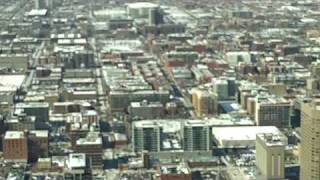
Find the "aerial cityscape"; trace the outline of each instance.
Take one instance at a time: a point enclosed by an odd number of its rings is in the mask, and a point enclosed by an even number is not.
[[[0,0],[0,180],[320,180],[320,0],[138,0]]]

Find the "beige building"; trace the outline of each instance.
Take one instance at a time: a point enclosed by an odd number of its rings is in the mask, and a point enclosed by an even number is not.
[[[261,179],[264,180],[284,179],[285,176],[284,171],[284,164],[285,166],[284,159],[284,155],[285,147],[287,144],[287,138],[282,134],[277,134],[277,135],[270,133],[263,133],[261,134],[257,134],[256,139],[256,164],[261,174]]]
[[[316,180],[320,180],[320,136],[319,138],[320,132],[320,99],[314,99],[310,102],[302,104],[301,123],[301,138],[300,163],[301,167],[300,174],[300,179]]]
[[[208,115],[213,114],[217,111],[215,106],[214,94],[210,94],[206,89],[193,88],[192,91],[192,104],[193,106],[197,117],[203,117]]]

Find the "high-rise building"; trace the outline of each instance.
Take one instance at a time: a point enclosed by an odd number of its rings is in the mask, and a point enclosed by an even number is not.
[[[85,153],[87,158],[89,162],[90,167],[100,167],[102,164],[102,151],[103,153],[102,144],[102,138],[100,137],[98,132],[89,132],[86,136],[85,138],[79,138],[76,142],[75,146],[74,147],[75,152],[80,153]]]
[[[264,126],[276,126],[279,128],[289,127],[290,125],[291,106],[290,102],[284,99],[272,98],[268,98],[265,100],[263,100],[257,103],[255,107],[255,120],[257,125]]]
[[[184,141],[183,146],[185,151],[209,151],[210,149],[210,128],[208,124],[204,121],[200,120],[189,120],[184,123],[183,132]]]
[[[86,168],[88,167],[86,155],[85,153],[70,153],[66,161],[65,174],[64,173],[65,179],[76,179],[83,180],[89,177],[86,176]]]
[[[36,162],[40,157],[45,158],[43,157],[48,157],[48,148],[49,144],[48,135],[48,131],[46,130],[34,130],[29,132],[27,137],[28,139],[28,148],[29,152],[28,159],[29,157],[29,162]]]
[[[62,114],[78,112],[80,112],[81,108],[80,104],[79,104],[72,102],[54,102],[53,105],[53,113]]]
[[[260,134],[257,134],[256,139],[256,163],[257,167],[261,173],[262,177],[259,179],[265,180],[282,179],[285,177],[284,170],[284,153],[285,147],[287,144],[287,139],[283,134],[279,134],[275,135],[271,133],[264,133]]]
[[[195,110],[196,115],[199,117],[206,116],[206,115],[214,113],[216,109],[215,106],[214,95],[209,93],[207,89],[195,88],[193,89],[192,90],[192,103]]]
[[[54,1],[53,3],[54,0],[46,0],[46,5],[48,9],[52,9],[54,5]]]
[[[228,96],[230,97],[234,97],[236,93],[236,81],[235,77],[227,77],[228,89]]]
[[[247,109],[247,103],[248,99],[254,97],[258,94],[264,93],[268,93],[267,89],[253,82],[245,81],[240,81],[240,82],[237,89],[236,98],[239,104],[241,104],[241,105],[243,109]]]
[[[48,124],[47,123],[49,120],[49,104],[46,102],[28,102],[24,103],[19,103],[15,105],[16,110],[15,113],[18,114],[24,113],[28,116],[34,116],[35,118],[35,128],[38,129],[47,129]]]
[[[163,14],[162,10],[158,7],[154,7],[156,8],[151,8],[149,11],[149,25],[158,25],[163,23]]]
[[[128,3],[127,6],[127,12],[130,17],[135,18],[147,18],[149,14],[150,9],[157,8],[158,6],[157,4],[146,2],[136,2],[134,3]]]
[[[163,104],[162,104],[159,102],[149,102],[145,100],[141,102],[131,102],[129,107],[128,108],[128,112],[131,117],[135,117],[145,119],[158,119],[164,116],[164,109]]]
[[[37,9],[49,9],[53,8],[54,0],[34,0],[34,8]]]
[[[14,131],[35,130],[35,117],[33,116],[26,116],[26,114],[18,114],[17,116],[13,116],[9,119],[5,120],[5,126],[2,127],[7,127],[7,130]]]
[[[229,98],[229,94],[228,81],[223,79],[219,79],[217,78],[213,80],[213,91],[217,94],[217,98],[220,100],[227,100]]]
[[[133,150],[136,152],[141,152],[145,150],[149,151],[150,152],[159,152],[161,147],[161,141],[162,127],[159,123],[155,122],[137,121],[138,122],[133,122],[132,128],[133,130],[132,134],[133,146]]]
[[[302,113],[301,114],[301,138],[300,161],[301,166],[300,171],[300,179],[316,180],[320,180],[320,136],[319,138],[320,130],[320,99],[315,99],[310,102],[303,103],[301,109]]]
[[[44,0],[34,0],[34,3],[35,9],[45,9],[46,7],[46,1]]]
[[[10,161],[23,162],[27,162],[28,158],[28,140],[24,132],[22,131],[7,131],[3,139],[3,155],[5,160]]]
[[[35,116],[37,122],[45,122],[49,121],[49,104],[45,102],[29,102],[27,103],[20,103],[16,104],[16,108],[17,112],[21,111],[25,113],[26,115],[31,116]]]

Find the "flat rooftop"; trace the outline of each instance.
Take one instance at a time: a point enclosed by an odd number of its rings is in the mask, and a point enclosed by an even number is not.
[[[249,117],[245,117],[241,116],[240,117],[229,115],[231,114],[221,114],[220,116],[209,119],[208,120],[209,124],[212,126],[254,126],[254,122]]]
[[[184,126],[187,127],[203,127],[208,126],[208,121],[204,120],[188,120],[184,122]]]
[[[132,127],[141,128],[156,128],[160,127],[162,128],[164,133],[176,132],[180,130],[181,128],[181,121],[177,120],[143,120],[139,121],[135,121],[132,123]]]
[[[126,5],[128,6],[126,7],[134,9],[138,8],[136,9],[143,8],[153,8],[158,7],[158,5],[153,3],[145,2],[138,2],[134,3],[130,3]]]
[[[12,90],[14,91],[22,85],[24,81],[26,76],[24,75],[0,75],[0,91],[8,91]]]
[[[47,14],[47,10],[45,9],[32,9],[31,11],[27,13],[27,16],[45,16]]]
[[[258,138],[263,141],[265,145],[269,147],[272,146],[283,146],[287,145],[287,139],[284,135],[280,134],[276,134],[275,136],[275,134],[267,133],[260,133],[262,134],[257,134],[257,138]]]
[[[21,139],[25,138],[24,132],[22,131],[7,131],[5,134],[4,140],[5,139]]]
[[[255,143],[257,134],[266,133],[276,135],[282,134],[278,128],[274,126],[237,126],[235,127],[213,127],[212,130],[212,134],[215,140],[219,147],[242,147],[255,146]]]
[[[280,132],[278,128],[274,126],[238,126],[234,127],[213,127],[212,130],[212,134],[216,137],[223,139],[228,139],[235,140],[240,139],[238,140],[246,139],[250,140],[251,139],[255,140],[258,133],[264,133],[279,134]]]
[[[35,134],[36,137],[47,138],[48,136],[48,131],[46,130],[32,130],[34,131],[30,131],[30,133]]]
[[[49,103],[45,102],[25,102],[21,103],[17,103],[16,105],[16,108],[47,108],[49,107]]]
[[[84,153],[77,153],[73,154],[69,154],[69,158],[67,162],[69,168],[78,168],[85,167],[86,165],[86,157]]]

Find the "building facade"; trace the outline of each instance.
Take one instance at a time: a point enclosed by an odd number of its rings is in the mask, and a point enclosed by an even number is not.
[[[3,142],[3,153],[4,159],[8,161],[23,162],[27,162],[28,160],[28,140],[24,132],[22,131],[7,131],[4,137]]]
[[[285,147],[287,143],[287,140],[285,136],[276,135],[269,133],[265,133],[261,134],[257,134],[256,139],[256,164],[262,175],[262,179],[268,180],[275,179],[282,179],[285,177],[284,168],[285,163],[284,162],[285,156],[284,158],[284,153]]]
[[[161,141],[162,127],[156,122],[143,122],[145,123],[139,122],[134,122],[133,125],[132,139],[133,141],[133,150],[136,152],[141,152],[145,150],[147,151],[154,152],[159,152],[161,148]]]
[[[191,120],[184,123],[183,134],[184,141],[183,146],[185,151],[209,151],[210,149],[210,129],[207,123],[203,121]]]
[[[316,99],[311,102],[309,102],[302,104],[301,123],[301,141],[300,158],[301,160],[300,179],[316,180],[320,179],[320,145],[319,147],[320,141],[320,136],[319,138],[320,130],[320,100]]]

